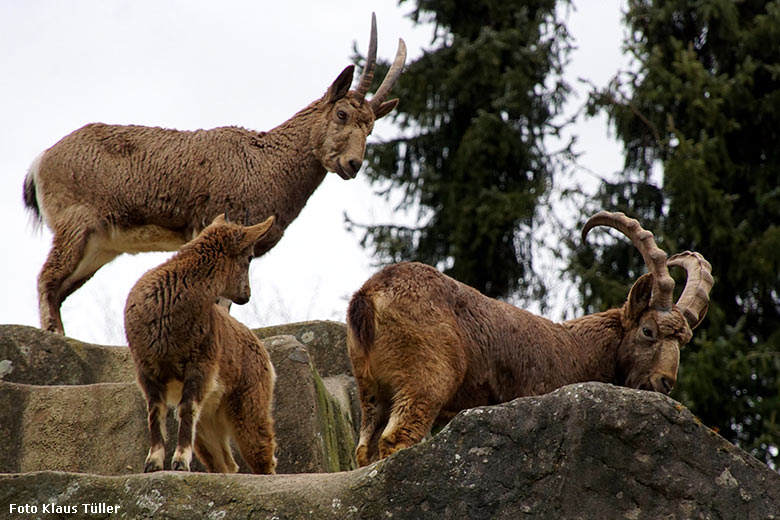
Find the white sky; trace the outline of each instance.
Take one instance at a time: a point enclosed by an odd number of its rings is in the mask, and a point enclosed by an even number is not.
[[[50,231],[34,232],[21,199],[23,179],[33,158],[69,133],[87,123],[138,124],[183,129],[236,125],[256,130],[270,130],[321,95],[351,59],[353,41],[364,54],[367,46],[371,11],[377,12],[379,57],[393,58],[399,37],[405,38],[411,62],[430,44],[431,27],[414,27],[405,15],[413,9],[411,1],[398,6],[396,1],[326,0],[267,2],[244,0],[199,1],[187,0],[8,0],[0,5],[0,212],[5,230],[0,262],[0,323],[38,325],[36,278],[50,247]],[[329,174],[277,247],[251,266],[253,299],[246,307],[233,306],[232,314],[251,327],[311,319],[344,319],[348,297],[375,271],[370,256],[358,246],[360,236],[345,232],[343,211],[360,223],[408,222],[408,217],[394,214],[360,175],[350,182]],[[122,315],[127,293],[142,273],[162,262],[169,254],[150,253],[133,256],[124,255],[102,269],[61,307],[67,335],[94,343],[123,344]],[[601,0],[597,10],[583,0],[574,0],[581,10],[572,12],[567,23],[579,49],[572,54],[567,76],[574,87],[579,76],[603,86],[626,61],[621,55],[621,0]],[[604,117],[580,122],[574,130],[584,166],[605,176],[621,168],[622,159],[618,145],[608,135]],[[390,125],[378,125],[369,142],[394,133]],[[585,101],[582,94],[570,101],[573,108]]]

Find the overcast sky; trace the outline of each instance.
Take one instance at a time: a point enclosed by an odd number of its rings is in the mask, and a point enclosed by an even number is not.
[[[48,252],[52,235],[46,228],[36,233],[21,200],[23,179],[33,158],[69,133],[89,122],[148,125],[190,130],[235,124],[259,131],[275,127],[322,94],[350,60],[354,41],[363,54],[367,47],[371,11],[377,12],[379,57],[393,58],[399,37],[405,38],[411,62],[431,43],[431,27],[414,27],[406,16],[413,6],[394,1],[326,0],[271,2],[227,0],[216,1],[170,0],[21,0],[0,2],[0,206],[5,233],[0,261],[0,322],[39,326],[36,278]],[[407,222],[409,217],[394,214],[382,199],[375,196],[362,175],[348,182],[330,173],[281,241],[270,253],[252,263],[252,301],[244,307],[233,306],[232,314],[251,327],[312,319],[344,320],[347,298],[375,271],[370,256],[358,246],[359,237],[344,230],[343,213],[362,223]],[[94,343],[123,344],[122,314],[128,291],[143,272],[161,263],[169,253],[124,255],[102,269],[61,307],[67,335]],[[567,75],[573,85],[580,76],[602,86],[625,61],[620,52],[622,1],[601,1],[597,10],[585,11],[587,2],[574,0],[581,10],[570,13],[567,25],[579,48],[572,56]],[[575,129],[584,166],[605,176],[619,169],[622,162],[618,145],[608,136],[605,118],[580,122]],[[378,125],[369,141],[390,137],[395,130],[387,125]],[[571,106],[582,104],[583,96],[571,99]]]

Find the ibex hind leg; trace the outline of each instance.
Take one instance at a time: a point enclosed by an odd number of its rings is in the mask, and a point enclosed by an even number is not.
[[[159,471],[163,469],[165,454],[165,425],[168,409],[165,400],[162,386],[159,385],[141,376],[139,379],[139,383],[147,399],[148,426],[149,436],[149,451],[144,464],[144,472],[150,472]]]
[[[239,469],[233,457],[229,441],[228,426],[223,418],[214,417],[208,418],[201,416],[195,435],[195,453],[209,472],[218,473],[235,473]]]
[[[400,383],[393,396],[389,420],[379,440],[378,446],[380,458],[384,458],[400,450],[420,442],[430,430],[442,407],[450,400],[457,390],[458,383],[464,377],[457,369],[442,364],[432,355],[429,359],[420,354],[414,374],[428,374],[428,381],[423,387],[416,378],[408,378]]]
[[[237,463],[234,458],[230,441],[230,437],[227,435],[223,437],[221,445],[222,454],[222,458],[225,464],[225,473],[234,473],[238,472],[239,467]]]
[[[433,324],[430,330],[435,332],[441,343],[439,349],[427,348],[425,344],[418,345],[414,357],[406,360],[387,359],[391,363],[395,363],[393,370],[395,380],[388,423],[378,441],[379,457],[384,458],[400,450],[420,442],[430,430],[436,418],[446,403],[452,398],[464,376],[464,368],[455,366],[443,361],[440,353],[461,352],[466,350],[451,327],[436,328]],[[425,334],[409,335],[409,345],[414,345]]]
[[[270,402],[264,402],[266,397],[251,395],[250,391],[239,397],[231,396],[228,401],[229,414],[228,419],[232,428],[232,432],[242,457],[255,474],[275,474],[277,460],[275,456],[276,446],[273,421],[270,412]]]
[[[205,378],[202,374],[206,373],[193,367],[189,367],[185,372],[185,379],[182,389],[181,400],[177,407],[177,413],[179,424],[176,449],[171,461],[171,469],[177,471],[189,471],[193,453],[193,446],[201,409],[201,403],[203,398]]]
[[[379,459],[378,441],[384,428],[388,421],[390,408],[389,404],[378,391],[377,384],[365,377],[359,375],[356,379],[361,409],[361,422],[359,439],[355,454],[358,466],[363,467]]]
[[[115,258],[118,253],[103,248],[100,227],[96,222],[90,223],[88,216],[83,218],[78,224],[65,223],[55,229],[52,247],[38,277],[39,308],[40,312],[41,328],[55,332],[64,333],[60,310],[63,301],[92,277],[98,269]]]
[[[384,458],[400,450],[411,446],[421,441],[429,431],[443,404],[442,400],[432,399],[427,396],[420,395],[411,397],[400,395],[395,398],[392,407],[389,420],[378,442],[379,457]]]
[[[385,428],[388,423],[390,406],[384,406],[381,411],[380,419],[375,428],[372,432],[367,444],[365,445],[366,449],[364,450],[362,445],[359,444],[356,454],[356,458],[359,467],[367,465],[380,459],[379,441]]]

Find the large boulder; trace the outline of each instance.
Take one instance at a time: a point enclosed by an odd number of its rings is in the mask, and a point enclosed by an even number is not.
[[[255,334],[262,339],[280,335],[292,335],[308,350],[319,373],[323,377],[328,377],[352,373],[351,363],[348,356],[346,344],[346,327],[343,323],[331,321],[309,321],[278,325],[255,329]]]
[[[8,441],[0,443],[0,472],[21,472],[52,470],[118,475],[141,472],[148,447],[145,399],[135,383],[133,363],[128,348],[91,345],[29,327],[0,326],[0,363],[13,367],[0,382],[0,437]],[[278,473],[328,472],[354,468],[355,427],[353,423],[353,380],[345,375],[321,379],[309,351],[292,336],[275,336],[264,340],[277,374],[273,410],[278,447]],[[168,460],[174,451],[177,425],[169,412],[167,452]],[[250,472],[235,448],[241,472]],[[203,470],[196,459],[192,469]]]
[[[142,472],[144,459],[148,449],[145,402],[140,391],[134,383],[102,383],[83,385],[40,386],[1,382],[0,387],[0,435],[11,442],[0,442],[0,472],[24,472],[42,470],[58,470],[112,475]],[[169,432],[173,425],[169,417]]]
[[[339,473],[266,476],[165,473],[109,477],[50,472],[0,476],[0,504],[56,511],[57,506],[72,519],[95,517],[81,504],[91,504],[105,512],[110,505],[121,518],[205,518],[292,519],[299,518],[430,519],[451,518],[488,519],[530,518],[583,519],[606,518],[647,519],[671,518],[780,519],[780,476],[700,423],[688,410],[666,396],[594,383],[568,386],[544,396],[520,399],[501,405],[473,409],[460,414],[434,438],[363,469]]]
[[[338,322],[323,320],[316,320],[277,325],[255,329],[255,334],[262,339],[280,335],[292,335],[304,346],[311,356],[325,387],[341,406],[342,410],[349,414],[354,430],[354,435],[358,436],[360,412],[359,400],[346,345],[346,324]]]
[[[277,473],[304,473],[346,470],[355,467],[354,451],[356,442],[351,411],[345,408],[328,390],[320,377],[308,350],[301,345],[293,336],[286,335],[267,338],[263,340],[268,350],[277,373],[274,401],[275,428],[279,447]],[[334,383],[334,393],[339,390]]]
[[[50,333],[34,327],[19,325],[0,325],[0,381],[4,381],[40,385],[83,385],[96,383],[135,382],[134,366],[129,349],[125,347],[102,346],[86,343],[58,334]]]

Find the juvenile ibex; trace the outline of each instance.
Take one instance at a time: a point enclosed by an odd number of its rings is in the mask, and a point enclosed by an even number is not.
[[[420,441],[435,422],[445,422],[462,409],[504,402],[522,396],[539,395],[571,383],[596,381],[668,393],[676,382],[680,348],[691,340],[693,330],[706,315],[713,280],[709,263],[698,253],[686,252],[670,258],[656,245],[652,233],[641,228],[638,222],[620,213],[599,212],[585,224],[583,238],[595,226],[611,226],[629,237],[642,255],[649,271],[635,282],[624,306],[557,324],[503,302],[488,297],[424,264],[406,262],[386,267],[369,279],[352,297],[347,312],[348,330],[347,343],[361,402],[362,416],[359,443],[356,452],[358,465],[365,465]],[[666,266],[680,266],[687,270],[688,279],[677,304],[672,303],[674,284]]]
[[[220,212],[235,214],[248,210],[251,215],[276,215],[276,225],[254,253],[257,257],[272,249],[330,170],[346,180],[354,178],[363,163],[366,139],[377,120],[392,111],[399,100],[384,101],[402,71],[407,50],[401,39],[395,60],[373,98],[365,99],[374,75],[376,54],[376,22],[373,16],[367,63],[355,91],[349,91],[355,66],[347,66],[323,96],[269,132],[256,132],[236,127],[221,127],[210,130],[180,131],[151,127],[90,124],[63,138],[34,161],[24,181],[24,202],[37,219],[44,221],[53,233],[53,245],[38,277],[40,321],[43,329],[64,333],[59,307],[101,267],[123,253],[175,250],[192,238]]]
[[[189,471],[193,449],[209,472],[236,472],[238,468],[231,451],[230,438],[234,438],[244,459],[255,473],[274,473],[276,462],[274,454],[275,442],[271,409],[275,372],[263,344],[250,330],[231,317],[225,307],[214,304],[219,296],[241,304],[246,303],[250,296],[248,270],[255,246],[272,228],[274,220],[271,216],[264,222],[249,227],[227,222],[221,214],[196,238],[184,246],[169,260],[143,275],[130,292],[125,309],[125,331],[135,364],[138,382],[147,400],[150,447],[144,468],[146,472],[163,470],[165,425],[169,403],[176,406],[179,425],[177,447],[172,459],[171,469]]]

